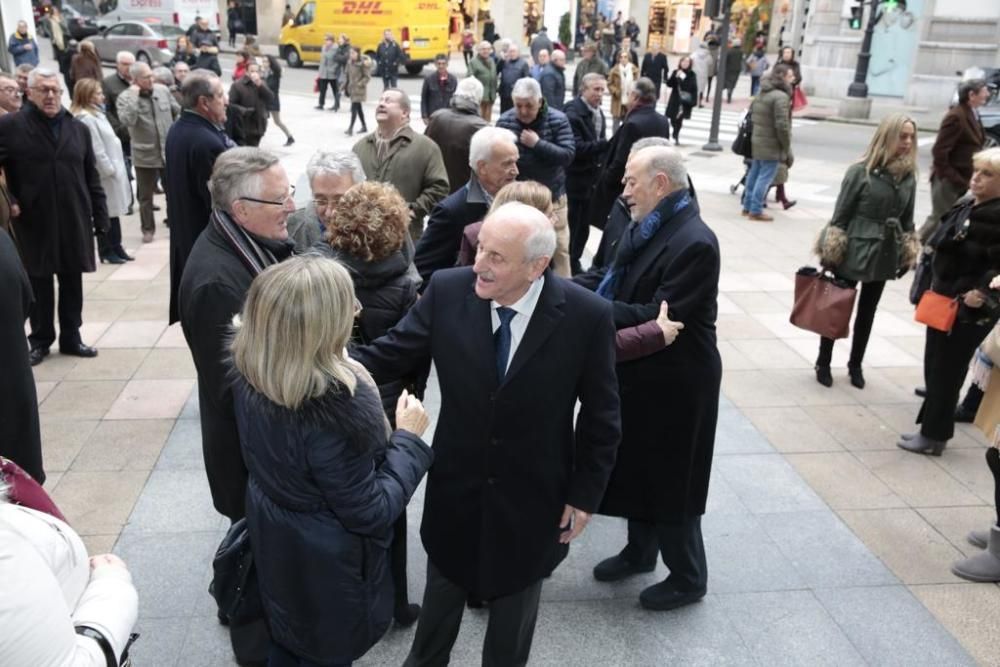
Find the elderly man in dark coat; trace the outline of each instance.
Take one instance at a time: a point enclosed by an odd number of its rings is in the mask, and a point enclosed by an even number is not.
[[[600,104],[608,86],[604,74],[590,73],[582,78],[579,95],[566,105],[565,112],[574,135],[575,155],[573,162],[566,170],[567,180],[568,221],[570,234],[570,255],[571,269],[574,274],[581,272],[580,260],[589,237],[589,216],[587,210],[594,186],[600,174],[600,167],[608,146],[606,135],[607,123]]]
[[[622,180],[631,148],[636,141],[646,137],[669,137],[670,125],[666,117],[655,112],[656,95],[654,82],[644,77],[636,80],[629,97],[629,110],[622,125],[612,138],[603,162],[604,167],[596,183],[589,207],[590,215],[590,224],[602,228],[615,200],[622,192]]]
[[[606,268],[582,274],[576,279],[613,302],[616,328],[632,327],[656,316],[661,301],[669,303],[670,319],[684,323],[684,329],[673,344],[659,352],[617,366],[622,409],[623,437],[615,467],[599,512],[628,519],[628,542],[623,551],[595,566],[594,577],[600,581],[615,581],[654,569],[658,550],[670,572],[668,579],[642,590],[639,602],[647,609],[668,610],[697,601],[707,593],[707,568],[700,522],[705,510],[713,452],[722,371],[715,330],[720,259],[717,237],[701,219],[698,204],[687,188],[688,180],[680,152],[668,147],[648,147],[636,152],[626,166],[624,198],[629,203],[633,221],[618,241],[614,259]]]
[[[28,316],[33,297],[28,277],[23,267],[13,240],[6,231],[0,230],[0,365],[4,370],[4,380],[0,385],[0,455],[14,461],[40,484],[44,484],[45,476],[42,460],[39,419],[35,383],[30,364],[28,350],[24,343],[24,323]]]
[[[5,172],[9,191],[20,207],[11,224],[35,297],[35,304],[30,313],[31,332],[29,338],[31,365],[40,364],[56,340],[54,276],[58,277],[59,350],[63,354],[84,357],[95,357],[98,350],[83,344],[80,335],[83,300],[82,273],[96,271],[94,231],[105,232],[110,228],[105,196],[96,167],[89,129],[60,106],[61,84],[57,72],[37,67],[29,76],[28,100],[19,113],[0,116],[0,168]]]
[[[216,159],[219,154],[235,145],[223,130],[226,118],[226,99],[222,84],[218,77],[204,70],[196,70],[187,76],[181,87],[183,109],[181,115],[168,131],[166,142],[166,198],[168,218],[171,222],[170,245],[170,292],[169,320],[171,324],[179,320],[178,289],[187,259],[199,235],[208,223],[212,207],[207,184]]]
[[[429,559],[423,609],[410,653],[405,666],[447,665],[468,596],[491,602],[482,660],[487,665],[525,665],[529,657],[542,583],[567,555],[569,543],[582,532],[599,503],[613,463],[619,437],[619,407],[614,378],[614,330],[610,305],[546,270],[556,243],[550,221],[538,210],[516,202],[500,206],[486,220],[480,232],[477,265],[437,272],[423,296],[395,328],[372,344],[351,353],[381,380],[405,376],[427,360],[434,362],[442,389],[442,407],[434,438],[435,464],[428,477],[421,535]]]
[[[203,455],[214,507],[234,522],[244,516],[247,473],[242,457],[233,404],[232,386],[226,361],[229,326],[234,315],[240,311],[251,282],[263,269],[292,255],[293,243],[288,237],[286,222],[294,207],[286,173],[275,155],[257,148],[241,147],[224,153],[215,160],[210,185],[213,208],[209,223],[194,245],[179,285],[179,308],[181,325],[197,371]]]
[[[468,182],[471,171],[469,160],[469,148],[472,136],[480,129],[488,124],[480,114],[480,102],[483,96],[483,86],[476,78],[468,77],[459,82],[448,108],[437,110],[431,115],[424,134],[437,144],[441,152],[448,178],[451,193],[460,189]]]
[[[502,187],[516,179],[518,175],[517,163],[519,154],[515,135],[508,130],[488,126],[478,130],[472,138],[466,158],[472,171],[466,183],[458,190],[434,207],[429,217],[427,227],[417,244],[414,262],[426,288],[434,271],[455,266],[461,245],[464,227],[482,221],[489,209],[493,198]]]

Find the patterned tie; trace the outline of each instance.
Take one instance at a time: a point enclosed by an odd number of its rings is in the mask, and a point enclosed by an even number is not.
[[[498,381],[502,381],[505,377],[511,346],[511,334],[510,325],[512,318],[516,315],[516,311],[507,307],[498,307],[496,311],[501,324],[494,334],[497,373]]]

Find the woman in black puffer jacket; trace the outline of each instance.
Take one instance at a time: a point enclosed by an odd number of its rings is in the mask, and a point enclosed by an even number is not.
[[[410,212],[406,202],[392,185],[371,181],[355,185],[344,194],[336,206],[326,207],[326,238],[316,246],[322,254],[337,259],[351,274],[360,310],[355,321],[352,343],[361,345],[369,343],[388,332],[407,312],[416,301],[421,279],[413,263],[414,248],[408,232]],[[396,587],[394,617],[398,625],[408,626],[416,620],[421,607],[408,602],[406,567],[406,516],[404,512],[395,523],[391,560],[393,579]],[[383,406],[391,425],[395,426],[395,405],[404,388],[421,397],[426,380],[426,372],[420,377],[391,381],[377,385]]]

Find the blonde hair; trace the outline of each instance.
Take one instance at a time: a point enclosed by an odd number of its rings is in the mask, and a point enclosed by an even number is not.
[[[536,181],[514,181],[506,185],[499,190],[493,200],[489,213],[491,213],[506,203],[519,202],[537,209],[548,217],[553,212],[553,205],[551,193],[549,188]]]
[[[987,167],[1000,174],[1000,147],[992,147],[977,152],[972,157],[973,164],[975,168],[980,168]]]
[[[409,233],[410,210],[405,200],[391,184],[373,181],[367,181],[354,185],[344,193],[328,222],[325,239],[330,246],[354,256],[366,262],[380,261],[401,249]]]
[[[90,78],[83,78],[76,82],[72,95],[72,101],[70,109],[71,114],[76,115],[86,111],[92,111],[96,108],[93,99],[97,92],[101,90],[101,82]]]
[[[352,280],[347,270],[336,261],[317,255],[308,254],[294,257],[268,268],[253,280],[241,315],[234,317],[232,326],[234,333],[230,346],[234,366],[253,388],[274,403],[292,410],[298,409],[305,401],[322,396],[334,385],[344,386],[353,396],[357,379],[343,355],[353,329],[355,296]]]
[[[911,117],[901,113],[891,113],[882,119],[862,157],[859,162],[864,163],[866,174],[879,167],[884,167],[895,158],[897,145],[899,137],[902,132],[904,124],[909,123],[914,127],[914,139],[909,153],[906,157],[914,164],[914,175],[915,174],[918,145],[916,136],[917,124]]]

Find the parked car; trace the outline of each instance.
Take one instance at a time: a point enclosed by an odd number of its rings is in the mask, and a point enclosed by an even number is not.
[[[218,0],[100,0],[98,7],[98,25],[104,27],[127,21],[156,22],[166,25],[173,24],[187,28],[195,23],[196,18],[200,16],[208,21],[210,30],[218,32],[220,15]]]
[[[97,11],[92,5],[88,4],[73,5],[67,2],[63,1],[61,5],[61,9],[64,21],[68,29],[71,38],[80,41],[88,37],[99,33],[99,27],[96,21]]]
[[[186,33],[183,29],[175,25],[142,22],[138,21],[128,21],[113,25],[87,40],[93,43],[100,59],[107,62],[114,62],[118,51],[128,51],[134,54],[137,60],[154,65],[167,64],[173,57],[172,49],[176,44],[177,37]]]

